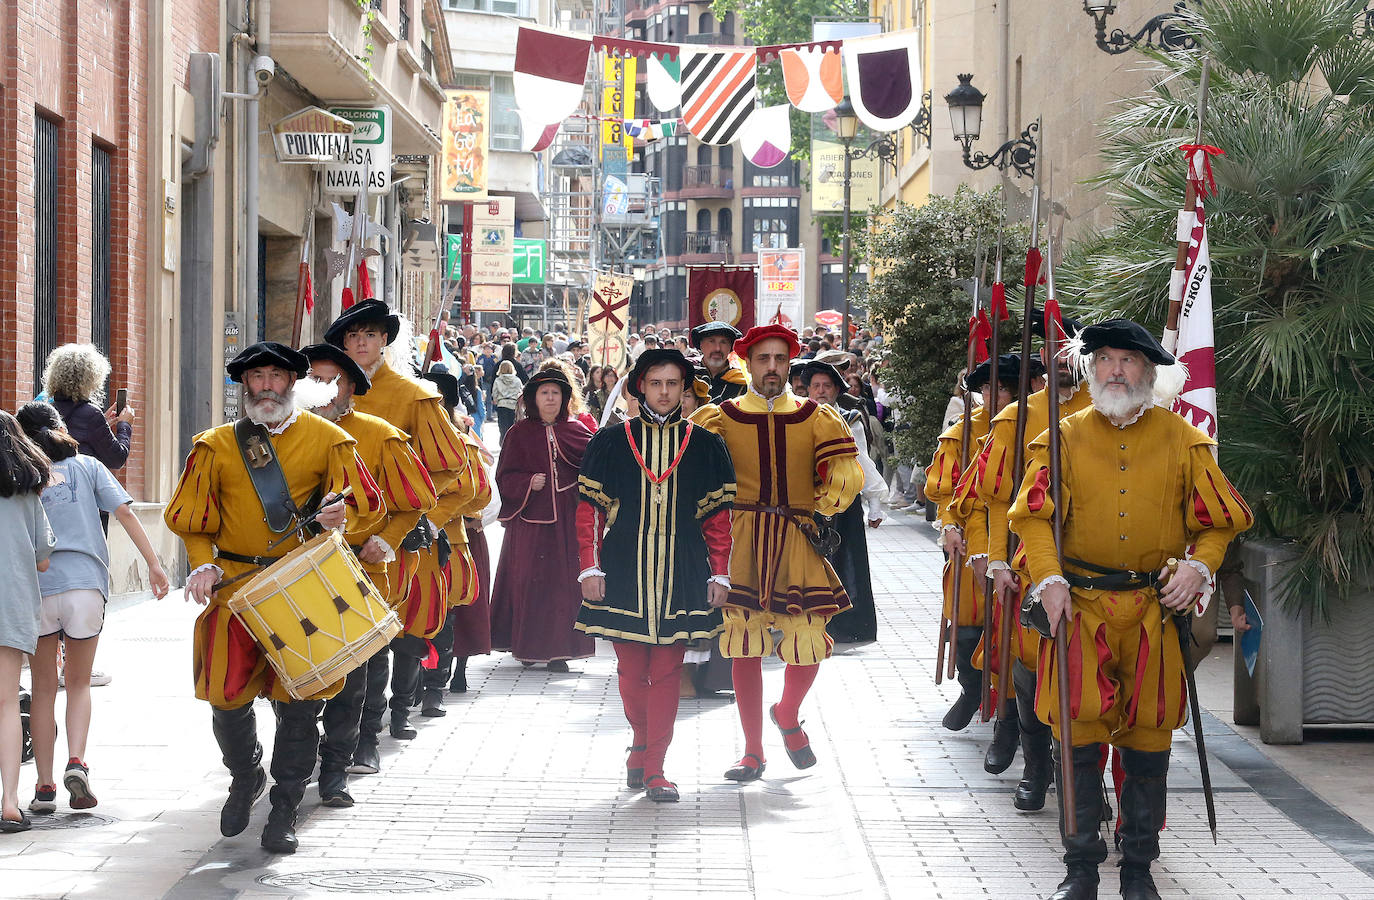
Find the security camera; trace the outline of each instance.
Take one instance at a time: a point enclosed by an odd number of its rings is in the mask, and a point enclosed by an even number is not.
[[[275,78],[275,65],[273,59],[269,56],[256,56],[253,61],[252,66],[254,76],[259,86],[266,86]]]

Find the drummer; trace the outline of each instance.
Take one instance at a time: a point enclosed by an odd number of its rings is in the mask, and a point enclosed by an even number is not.
[[[312,411],[337,425],[355,439],[357,453],[377,482],[385,504],[385,515],[358,530],[348,532],[346,537],[381,597],[390,597],[386,565],[395,561],[402,538],[415,527],[422,513],[431,511],[438,500],[422,462],[409,447],[407,434],[380,418],[354,410],[353,397],[365,395],[371,387],[367,375],[342,349],[323,342],[301,348],[310,363],[310,381],[334,387],[334,399]],[[319,792],[322,805],[340,808],[352,807],[354,801],[347,789],[347,767],[351,764],[358,741],[364,699],[369,683],[378,694],[384,693],[389,676],[389,656],[384,648],[347,677],[343,690],[325,703],[322,719],[324,735],[320,748]]]
[[[197,617],[193,641],[195,696],[212,704],[212,728],[232,781],[221,815],[221,834],[235,836],[247,827],[252,805],[267,785],[252,702],[259,696],[271,697],[277,722],[272,760],[271,810],[261,836],[261,846],[274,853],[293,853],[296,849],[295,816],[315,764],[318,742],[317,720],[324,700],[341,690],[343,681],[305,700],[293,700],[277,681],[265,657],[242,624],[227,609],[228,600],[248,579],[216,591],[217,582],[252,573],[300,545],[289,539],[273,550],[267,548],[289,534],[315,496],[321,498],[318,525],[355,532],[365,529],[384,509],[375,481],[355,452],[355,440],[339,427],[294,406],[293,387],[309,366],[305,355],[273,341],[249,346],[225,366],[230,379],[243,384],[245,417],[198,434],[164,518],[166,524],[185,543],[191,572],[185,586],[186,597],[208,607]]]

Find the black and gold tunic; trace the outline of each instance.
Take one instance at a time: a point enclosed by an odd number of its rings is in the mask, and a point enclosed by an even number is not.
[[[713,433],[682,420],[676,410],[660,422],[644,404],[638,418],[599,431],[587,446],[579,476],[578,536],[583,570],[606,575],[605,596],[601,601],[583,601],[575,627],[580,631],[610,639],[662,645],[711,636],[721,628],[721,614],[706,603],[707,583],[713,577],[728,578],[730,547],[730,509],[735,493],[734,470],[724,441]]]

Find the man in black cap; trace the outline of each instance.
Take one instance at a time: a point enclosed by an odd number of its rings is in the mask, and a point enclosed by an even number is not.
[[[664,776],[664,762],[677,711],[686,642],[714,637],[722,626],[720,610],[729,588],[730,510],[735,490],[733,465],[723,439],[680,418],[680,403],[694,376],[693,366],[675,349],[644,350],[626,380],[626,389],[639,403],[639,415],[621,427],[601,429],[588,443],[577,479],[581,501],[577,513],[582,603],[575,629],[612,641],[618,661],[619,688],[632,735],[626,778],[631,788],[646,787],[651,801],[677,802],[678,788]]]
[[[400,319],[380,300],[367,300],[347,309],[325,332],[325,341],[342,349],[361,368],[372,384],[365,396],[355,396],[355,409],[382,418],[407,435],[411,448],[422,461],[441,505],[466,515],[489,488],[484,471],[475,466],[442,403],[440,393],[434,386],[392,369],[384,359],[384,350],[399,335]],[[439,552],[437,529],[423,519],[402,543],[394,562],[388,564],[389,600],[396,607],[406,631],[392,643],[392,697],[387,705],[371,685],[365,702],[357,750],[350,772],[367,775],[379,771],[378,736],[389,705],[391,737],[405,741],[418,735],[409,723],[409,706],[419,684],[423,642],[436,634],[444,623],[448,607],[460,601],[471,603],[472,597],[451,598],[449,576]]]
[[[1038,716],[1053,727],[1057,752],[1073,753],[1076,834],[1063,836],[1067,874],[1052,900],[1084,900],[1097,897],[1098,868],[1108,851],[1099,829],[1106,803],[1097,766],[1104,743],[1121,748],[1124,776],[1120,798],[1121,895],[1127,900],[1159,900],[1149,867],[1159,854],[1159,830],[1164,825],[1172,734],[1187,718],[1185,662],[1175,619],[1196,609],[1233,538],[1253,523],[1249,509],[1221,471],[1213,455],[1215,441],[1155,400],[1156,369],[1175,361],[1142,326],[1118,318],[1085,328],[1080,336],[1092,406],[1061,421],[1059,497],[1051,487],[1048,431],[1032,441],[1025,479],[1010,513],[1010,526],[1022,537],[1036,601],[1051,635],[1068,628],[1070,692],[1075,696],[1071,747],[1063,747],[1057,700],[1061,663],[1043,637],[1036,698]],[[1057,547],[1051,518],[1056,499],[1063,509],[1062,541]]]
[[[184,587],[187,598],[207,606],[195,622],[194,673],[197,697],[211,703],[213,729],[224,763],[233,775],[228,798],[221,812],[221,832],[230,837],[246,829],[253,803],[266,786],[252,703],[258,695],[273,699],[277,731],[272,758],[271,811],[261,837],[262,846],[272,852],[293,853],[298,845],[294,830],[296,812],[315,764],[318,741],[317,721],[323,701],[343,688],[342,681],[309,698],[297,701],[284,690],[245,627],[228,611],[228,601],[247,579],[217,590],[219,583],[248,575],[287,554],[294,545],[269,548],[298,524],[315,496],[320,498],[318,525],[355,531],[369,528],[384,507],[376,483],[356,453],[354,439],[336,425],[294,406],[293,387],[308,367],[305,355],[273,341],[250,345],[225,366],[231,379],[243,384],[245,418],[199,433],[164,517],[167,527],[184,541],[191,570]],[[347,488],[352,492],[343,503],[335,499]]]
[[[690,342],[701,354],[701,362],[707,373],[710,387],[709,400],[715,404],[737,397],[747,390],[747,379],[742,369],[730,363],[730,356],[734,342],[741,337],[740,332],[727,322],[713,321],[694,327],[690,333]]]
[[[301,349],[310,362],[309,382],[335,388],[335,398],[312,410],[345,430],[357,443],[357,454],[375,478],[385,504],[385,516],[345,536],[381,597],[392,597],[387,577],[387,564],[394,561],[402,540],[415,527],[421,515],[432,510],[438,499],[421,462],[407,442],[407,435],[383,419],[354,410],[354,398],[366,395],[371,386],[367,375],[341,348],[321,342]],[[358,742],[362,711],[369,684],[376,695],[383,695],[389,676],[389,655],[385,647],[347,677],[343,690],[325,703],[323,717],[324,736],[321,743],[319,789],[322,805],[344,808],[353,806],[353,799],[347,790],[347,767],[352,763]]]
[[[842,408],[836,403],[846,387],[842,373],[832,363],[810,360],[801,368],[801,377],[810,399],[819,404],[835,408],[848,425],[858,450],[858,459],[864,473],[864,489],[845,510],[830,518],[816,516],[818,524],[832,526],[840,536],[840,543],[831,560],[850,598],[852,609],[833,616],[827,624],[827,631],[837,643],[851,643],[877,640],[876,611],[871,581],[865,526],[876,529],[885,517],[880,503],[888,489],[867,451],[867,440],[860,410]]]

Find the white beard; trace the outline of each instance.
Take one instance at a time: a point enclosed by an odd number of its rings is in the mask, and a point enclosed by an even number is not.
[[[1110,419],[1126,419],[1153,403],[1154,374],[1152,369],[1150,375],[1134,386],[1127,386],[1128,390],[1124,392],[1109,390],[1106,383],[1098,380],[1094,373],[1088,376],[1088,386],[1094,408],[1100,413]]]
[[[245,414],[254,424],[272,428],[289,419],[295,409],[293,396],[293,392],[287,392],[281,400],[263,397],[245,400]]]

